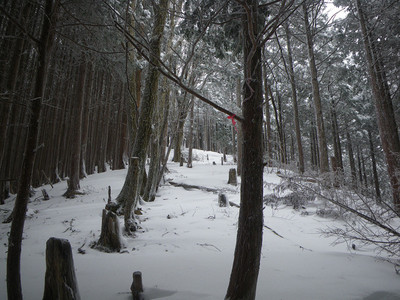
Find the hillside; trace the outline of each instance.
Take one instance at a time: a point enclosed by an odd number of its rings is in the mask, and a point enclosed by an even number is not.
[[[143,214],[138,217],[141,229],[134,238],[125,239],[126,248],[119,254],[106,254],[90,248],[89,244],[99,238],[101,223],[101,213],[107,198],[107,187],[111,186],[113,199],[117,196],[124,181],[126,170],[91,175],[80,183],[84,195],[69,200],[62,197],[66,189],[66,182],[57,183],[54,187],[44,186],[50,195],[50,200],[42,201],[39,189],[29,204],[24,235],[22,257],[22,283],[25,299],[41,299],[43,293],[45,266],[45,245],[48,238],[53,236],[67,239],[71,242],[81,299],[130,299],[130,289],[132,272],[139,270],[143,273],[146,299],[169,299],[180,300],[203,299],[222,299],[226,291],[232,264],[236,236],[238,207],[219,207],[216,193],[195,189],[186,189],[165,183],[160,189],[154,202],[141,204]],[[319,217],[315,213],[317,204],[297,210],[282,204],[272,207],[268,205],[264,210],[264,233],[260,275],[258,280],[257,299],[333,300],[338,299],[400,299],[400,278],[395,272],[391,264],[375,257],[374,253],[366,249],[353,250],[344,244],[333,246],[334,238],[324,238],[319,231],[329,226],[340,226],[340,220]],[[197,150],[195,154],[195,160],[192,170],[169,162],[166,179],[179,183],[201,186],[224,191],[229,201],[239,204],[239,188],[227,184],[228,170],[234,166],[230,160],[224,165],[220,164],[220,154]],[[6,284],[5,279],[8,224],[0,224],[0,299],[6,299]],[[274,193],[274,188],[282,180],[270,169],[264,173],[265,188],[264,194]],[[1,208],[1,219],[6,217],[13,204],[11,199]],[[85,254],[78,253],[78,248],[84,249]]]

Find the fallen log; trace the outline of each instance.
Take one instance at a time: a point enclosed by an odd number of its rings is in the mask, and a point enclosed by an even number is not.
[[[223,191],[237,192],[236,190],[224,189],[220,190],[218,189],[200,186],[186,184],[182,183],[178,183],[171,181],[169,181],[170,184],[176,187],[181,187],[185,189],[190,191],[191,190],[196,189],[208,192],[216,193],[220,194]],[[241,206],[231,201],[229,201],[230,206],[233,206],[239,208]]]

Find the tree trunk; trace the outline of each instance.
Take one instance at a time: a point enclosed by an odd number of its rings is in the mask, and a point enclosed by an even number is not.
[[[279,151],[280,161],[282,164],[286,164],[286,151],[284,134],[282,117],[280,101],[280,97],[278,93],[277,92],[278,98],[278,108],[276,105],[272,92],[271,86],[269,85],[268,84],[268,89],[270,98],[274,109],[275,119],[279,140]]]
[[[304,165],[304,157],[301,136],[300,125],[298,108],[297,97],[297,91],[295,78],[294,73],[293,58],[291,46],[289,26],[286,23],[285,30],[287,43],[288,59],[288,69],[291,86],[292,98],[293,109],[295,128],[297,146],[298,154],[298,168],[300,173],[304,173],[305,170]]]
[[[113,212],[103,208],[102,215],[102,219],[101,234],[99,239],[95,247],[96,248],[102,251],[109,252],[118,252],[122,249],[122,244],[120,236],[120,232],[119,221],[117,215]]]
[[[317,127],[318,140],[319,150],[320,172],[324,173],[329,171],[328,151],[322,110],[321,100],[319,88],[319,84],[317,75],[317,71],[314,53],[314,47],[312,35],[310,26],[308,18],[308,10],[306,2],[303,2],[303,6],[304,18],[307,41],[307,45],[309,60],[309,66],[311,75],[314,105],[315,112],[315,116]]]
[[[145,88],[142,101],[140,106],[138,126],[131,156],[138,159],[138,165],[129,169],[124,185],[116,201],[125,203],[124,214],[125,229],[129,235],[131,231],[130,226],[132,222],[131,218],[132,210],[136,205],[137,200],[136,196],[139,189],[140,191],[139,180],[139,176],[145,165],[146,154],[151,134],[151,125],[154,107],[157,98],[159,73],[157,69],[160,63],[156,58],[160,56],[161,46],[161,42],[164,30],[168,4],[168,0],[160,0],[160,5],[154,4],[155,16],[155,21],[151,36],[150,49],[152,55],[150,60],[149,69],[146,77]]]
[[[333,140],[334,152],[338,168],[341,173],[343,170],[342,149],[340,139],[339,130],[336,111],[336,104],[335,106],[334,100],[332,100],[331,105],[331,123]]]
[[[37,71],[33,98],[31,101],[31,110],[28,131],[28,139],[26,143],[22,172],[19,180],[17,197],[15,201],[13,213],[14,214],[9,236],[7,259],[7,285],[8,299],[11,300],[23,299],[22,292],[20,270],[20,264],[22,236],[28,200],[34,160],[36,152],[37,140],[39,128],[39,123],[42,100],[45,88],[49,54],[52,48],[54,36],[54,27],[56,24],[59,1],[46,0],[44,17],[43,19],[41,35],[38,46],[38,67]]]
[[[368,70],[375,102],[375,110],[377,117],[381,141],[386,160],[388,173],[390,180],[392,190],[393,202],[395,210],[400,213],[400,182],[399,178],[400,166],[400,143],[397,126],[393,109],[392,100],[385,79],[385,71],[376,46],[376,42],[368,26],[366,18],[362,9],[360,0],[356,0],[359,21],[362,33],[366,58],[368,66]]]
[[[82,118],[84,98],[84,90],[86,75],[86,70],[87,68],[85,56],[83,53],[81,56],[81,61],[79,67],[78,81],[76,86],[76,90],[74,110],[74,115],[72,118],[72,141],[73,141],[71,149],[72,151],[70,164],[68,186],[67,190],[64,195],[67,198],[74,198],[76,193],[80,188],[80,174],[81,152],[82,124]]]
[[[43,300],[51,300],[55,299],[64,300],[80,300],[80,298],[75,271],[71,246],[68,240],[51,237],[46,244],[46,266],[45,283]]]
[[[85,70],[87,74],[85,91],[85,97],[86,101],[82,111],[82,128],[81,145],[80,168],[80,178],[88,177],[87,176],[86,164],[88,143],[89,125],[90,108],[91,104],[92,96],[91,90],[92,92],[93,78],[93,72],[94,74],[93,65],[88,61],[86,68],[89,70]]]
[[[357,148],[357,159],[358,169],[358,173],[360,185],[360,188],[363,183],[362,167],[361,160],[360,149],[358,145]]]
[[[189,134],[188,139],[188,143],[189,151],[187,165],[188,168],[192,168],[192,162],[193,144],[193,132],[194,114],[194,101],[193,96],[191,100],[190,117]]]
[[[242,162],[243,142],[242,126],[241,122],[238,122],[237,127],[237,175],[241,177],[242,171]],[[240,81],[239,77],[236,82],[236,105],[240,108],[242,108],[242,102]]]
[[[351,178],[353,188],[355,188],[357,186],[356,173],[356,167],[355,165],[354,154],[351,139],[350,135],[348,131],[346,131],[347,145],[347,152],[348,152]]]
[[[244,44],[244,92],[242,129],[243,133],[243,142],[242,167],[241,200],[235,254],[228,288],[225,299],[255,299],[262,243],[263,219],[263,173],[262,120],[263,114],[261,109],[263,100],[262,93],[261,52],[261,46],[251,38],[258,35],[258,0],[246,0],[244,5],[251,11],[242,17]]]
[[[26,40],[23,37],[23,33],[19,33],[13,51],[9,69],[7,74],[6,91],[9,98],[0,105],[0,111],[1,115],[0,122],[0,179],[8,178],[7,170],[5,161],[9,158],[5,156],[7,145],[10,141],[6,142],[7,132],[8,132],[10,123],[12,108],[14,104],[14,95],[19,72],[22,54]],[[6,187],[10,185],[3,180],[0,185],[0,201],[4,201],[5,198],[8,197],[8,191]],[[21,21],[25,21],[28,17],[30,13],[32,5],[30,4],[25,4],[22,13]],[[26,27],[26,24],[22,25]]]
[[[263,74],[264,80],[264,85],[265,105],[266,129],[266,140],[267,160],[267,166],[271,167],[272,165],[273,156],[272,137],[271,123],[270,110],[270,104],[269,89],[267,81],[266,70],[264,66],[264,76]]]
[[[373,172],[374,186],[375,190],[375,194],[377,203],[380,203],[381,201],[381,195],[379,183],[379,179],[377,171],[377,166],[375,156],[374,144],[373,143],[371,130],[368,130],[369,143],[370,149],[370,154]]]

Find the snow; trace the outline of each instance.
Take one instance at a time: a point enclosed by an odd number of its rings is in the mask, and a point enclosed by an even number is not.
[[[47,239],[53,236],[68,239],[72,246],[79,289],[82,299],[131,299],[130,290],[133,271],[142,271],[146,299],[190,300],[195,299],[223,299],[228,283],[233,259],[239,210],[235,207],[222,208],[218,206],[218,194],[194,189],[188,190],[166,184],[161,187],[154,202],[141,204],[143,215],[139,216],[141,228],[134,238],[125,238],[126,249],[120,253],[103,253],[89,247],[90,242],[98,240],[101,226],[101,214],[107,200],[107,187],[111,186],[113,198],[117,196],[124,182],[126,170],[118,170],[92,175],[80,182],[84,195],[71,200],[61,197],[66,189],[66,182],[44,187],[50,195],[50,200],[44,202],[39,198],[30,202],[25,225],[22,258],[22,282],[25,299],[41,299],[43,294],[45,266],[45,246]],[[351,250],[344,244],[333,246],[334,238],[325,238],[318,232],[328,226],[340,225],[338,220],[317,217],[312,207],[307,208],[308,215],[282,205],[264,208],[265,224],[269,229],[264,229],[261,265],[257,291],[257,299],[331,300],[336,299],[400,299],[400,278],[390,263],[376,258],[375,254],[367,249]],[[239,204],[240,188],[227,184],[229,169],[233,167],[232,158],[228,156],[228,163],[221,165],[221,154],[195,150],[193,168],[179,167],[179,164],[169,163],[166,178],[175,182],[224,190],[229,200]],[[0,299],[6,299],[6,284],[5,280],[8,224],[0,224]],[[264,178],[265,184],[264,194],[271,194],[281,179],[273,172],[266,170]],[[2,219],[8,214],[3,210],[12,209],[12,200],[1,207]],[[79,247],[85,250],[87,254],[78,254]]]

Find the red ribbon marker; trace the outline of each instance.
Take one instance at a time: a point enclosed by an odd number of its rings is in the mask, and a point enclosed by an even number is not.
[[[231,119],[232,123],[232,124],[237,132],[235,117],[237,115],[233,114],[235,115],[229,116],[226,118]]]

